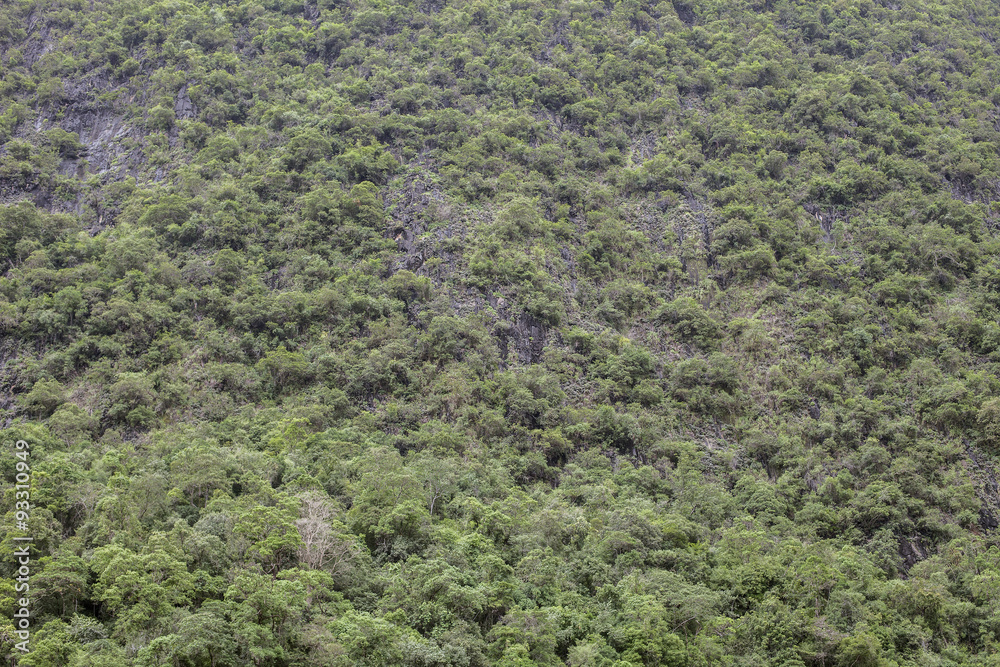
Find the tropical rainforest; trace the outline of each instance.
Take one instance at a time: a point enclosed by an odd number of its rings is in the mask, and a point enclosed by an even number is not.
[[[0,9],[0,654],[18,667],[486,667],[910,666],[1000,665],[1000,6],[988,0],[4,0]],[[30,467],[30,591],[15,591],[17,567],[18,472]],[[31,600],[30,650],[20,651],[13,616],[24,594]]]

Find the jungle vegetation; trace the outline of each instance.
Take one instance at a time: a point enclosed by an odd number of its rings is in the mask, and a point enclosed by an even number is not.
[[[0,525],[0,651],[18,667],[592,666],[1000,666],[1000,465],[1000,7],[987,0],[5,0],[0,6]],[[31,443],[32,651],[13,650],[15,440]]]

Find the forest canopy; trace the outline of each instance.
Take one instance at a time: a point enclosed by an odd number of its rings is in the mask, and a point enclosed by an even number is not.
[[[1000,322],[1000,8],[984,0],[672,0],[159,0],[10,0],[0,5],[0,462],[4,482],[0,531],[0,651],[19,667],[600,666],[607,667],[1000,665]],[[31,652],[15,650],[16,481],[18,439],[31,445]]]

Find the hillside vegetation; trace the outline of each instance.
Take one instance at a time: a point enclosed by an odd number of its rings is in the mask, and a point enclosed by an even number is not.
[[[545,666],[598,667],[1000,665],[1000,378],[1000,6],[987,0],[594,0],[4,0],[0,7],[0,462],[4,482],[0,541],[0,651],[19,667]],[[16,439],[31,443],[32,651],[13,647]]]

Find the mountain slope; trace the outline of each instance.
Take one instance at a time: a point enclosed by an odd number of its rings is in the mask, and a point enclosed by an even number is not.
[[[1000,11],[988,2],[412,2],[66,2],[15,1],[0,7],[0,255],[0,322],[4,403],[4,553],[13,550],[15,440],[31,443],[34,547],[32,653],[12,655],[19,665],[398,665],[994,664],[997,654],[1000,411],[997,228]],[[8,620],[16,598],[11,583],[0,598]]]

